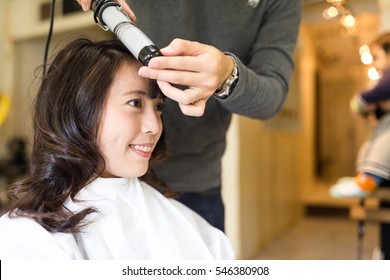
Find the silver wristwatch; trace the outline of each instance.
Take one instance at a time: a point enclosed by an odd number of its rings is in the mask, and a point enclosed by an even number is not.
[[[228,56],[233,60],[234,63],[234,67],[232,72],[228,77],[222,86],[222,87],[217,90],[214,94],[217,97],[221,99],[224,99],[228,97],[233,89],[235,85],[238,80],[238,69],[237,64],[235,60],[232,56]]]

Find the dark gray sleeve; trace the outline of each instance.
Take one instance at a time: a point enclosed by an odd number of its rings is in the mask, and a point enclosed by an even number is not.
[[[376,103],[387,100],[390,98],[390,69],[388,69],[384,72],[383,76],[375,87],[369,90],[362,93],[361,96],[364,101],[371,104]]]
[[[277,113],[281,109],[288,91],[288,86],[294,67],[293,56],[298,34],[301,12],[301,5],[300,0],[277,0],[269,4],[260,30],[259,28],[257,39],[254,41],[250,56],[249,62],[246,66],[233,54],[237,62],[239,77],[238,82],[229,97],[219,100],[222,106],[234,113],[258,119],[266,119],[271,117]]]

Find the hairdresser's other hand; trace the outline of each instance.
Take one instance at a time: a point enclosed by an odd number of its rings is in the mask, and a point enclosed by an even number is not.
[[[121,5],[123,9],[130,17],[133,22],[136,22],[136,18],[135,14],[128,5],[125,0],[118,0],[115,2],[117,2]],[[92,0],[76,0],[80,5],[84,11],[86,11],[90,10]]]
[[[358,93],[351,98],[350,103],[350,111],[353,117],[367,119],[369,115],[373,113],[378,105],[371,103],[367,103]]]
[[[385,112],[388,113],[386,112],[390,112],[390,100],[384,100],[386,101],[381,101],[379,104],[380,108]]]
[[[217,89],[221,87],[227,78],[232,72],[234,67],[234,63],[232,59],[214,47],[212,46],[180,39],[175,39],[166,47],[160,50],[164,56],[153,58],[149,63],[148,67],[144,66],[139,71],[139,75],[146,78],[156,79],[161,90],[167,97],[177,101],[183,114],[190,116],[201,116],[204,114],[206,102],[213,94]],[[181,90],[173,86],[174,84],[188,86],[188,89]]]

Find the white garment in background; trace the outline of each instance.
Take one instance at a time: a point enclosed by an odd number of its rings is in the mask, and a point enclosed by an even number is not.
[[[65,206],[72,211],[77,211],[90,206],[95,207],[100,212],[88,215],[86,219],[92,222],[78,234],[52,233],[47,231],[33,219],[23,218],[10,218],[5,214],[0,219],[0,259],[138,259],[142,260],[151,259],[155,260],[178,259],[234,259],[234,253],[230,243],[225,234],[209,224],[200,216],[174,199],[168,199],[153,188],[135,178],[128,179],[122,178],[98,178],[79,192],[76,197],[79,202],[66,201]]]

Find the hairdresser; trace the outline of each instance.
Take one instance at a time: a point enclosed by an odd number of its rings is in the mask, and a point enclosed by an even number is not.
[[[129,0],[121,3],[124,10],[144,33],[161,49],[162,57],[153,58],[147,67],[142,67],[139,71],[140,76],[157,80],[160,88],[167,98],[163,113],[164,127],[170,151],[170,158],[155,167],[156,174],[178,192],[179,200],[200,214],[213,225],[224,230],[224,207],[221,195],[221,161],[226,145],[226,135],[233,113],[261,120],[267,119],[275,115],[282,107],[288,91],[289,81],[294,68],[293,55],[299,27],[301,8],[301,0],[196,0]],[[85,11],[90,10],[91,0],[77,0]]]

